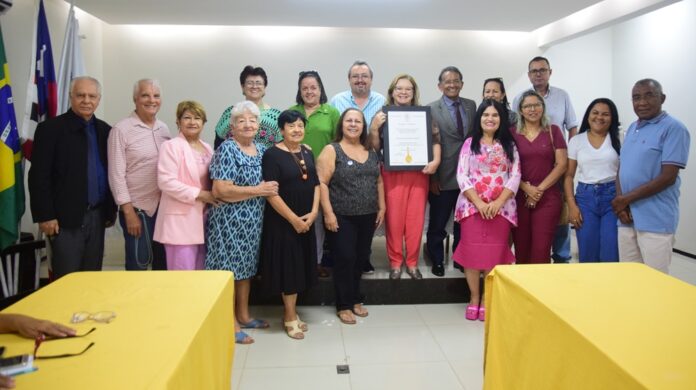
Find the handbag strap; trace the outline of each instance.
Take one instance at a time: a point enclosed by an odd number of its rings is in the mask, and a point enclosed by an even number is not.
[[[554,160],[555,158],[555,152],[556,150],[554,140],[552,133],[552,129],[553,129],[550,125],[549,128],[549,135],[551,143],[554,153]]]

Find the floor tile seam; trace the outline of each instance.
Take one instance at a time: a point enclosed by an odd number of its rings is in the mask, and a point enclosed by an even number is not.
[[[438,325],[434,325],[428,324],[426,321],[426,327],[431,336],[435,342],[442,355],[451,367],[450,360],[448,355],[445,350],[445,349],[438,340],[434,331],[432,327]],[[454,372],[454,373],[456,377],[456,372]]]
[[[395,324],[375,324],[363,325],[359,324],[353,325],[342,325],[342,329],[358,329],[358,328],[362,329],[393,328],[416,327],[422,327],[426,324],[401,324],[397,323]]]
[[[251,348],[249,348],[242,354],[244,355],[242,361],[241,367],[239,367],[243,370],[245,368],[247,359],[249,354],[249,349]],[[235,359],[233,363],[233,369],[237,362],[237,359]]]
[[[341,335],[341,342],[343,346],[344,358],[344,364],[349,366],[350,368],[349,357],[347,352],[346,341],[344,331],[344,326],[342,323],[340,327]],[[348,386],[349,390],[352,390],[354,385],[353,386],[352,376],[349,372],[348,377]]]
[[[316,364],[296,365],[290,366],[280,365],[256,366],[246,367],[245,370],[257,370],[280,369],[286,369],[309,368],[331,368],[335,369],[337,365],[343,365],[348,363],[343,362],[339,362],[335,364]]]
[[[449,366],[449,361],[446,359],[442,360],[435,360],[413,361],[406,361],[374,362],[358,362],[349,364],[351,367],[356,366],[360,367],[362,366],[366,367],[381,366],[379,367],[394,366],[401,365],[405,363],[415,364],[432,363],[447,363]]]
[[[463,390],[468,390],[467,386],[463,382],[461,378],[457,374],[457,372],[453,364],[455,362],[448,359],[448,365],[451,371],[454,375],[457,381],[460,385],[462,389]]]
[[[383,361],[378,361],[362,360],[348,363],[349,366],[356,365],[376,365],[381,363],[384,364],[393,364],[416,363],[449,363],[447,358],[443,353],[443,359],[435,359],[413,360],[409,359],[405,360],[395,360],[388,363],[384,363]]]

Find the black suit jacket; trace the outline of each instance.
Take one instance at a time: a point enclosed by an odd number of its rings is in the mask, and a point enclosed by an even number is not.
[[[476,112],[476,103],[472,100],[460,97],[459,100],[463,108],[466,113],[467,119],[464,125],[464,129],[466,136],[459,132],[455,123],[450,114],[446,104],[441,96],[439,99],[429,104],[431,108],[431,114],[438,124],[440,133],[441,157],[441,162],[434,179],[439,181],[441,189],[446,190],[454,190],[459,188],[456,178],[456,171],[459,159],[459,154],[466,137],[468,137],[473,127],[474,119]]]
[[[42,222],[57,219],[60,227],[77,228],[81,226],[87,206],[87,142],[86,123],[70,109],[65,114],[47,120],[39,124],[35,133],[31,167],[28,178],[31,210],[34,222]],[[95,125],[100,158],[107,172],[107,141],[111,126],[95,117]],[[105,221],[114,222],[116,207],[111,193],[107,188],[105,201],[100,206]]]

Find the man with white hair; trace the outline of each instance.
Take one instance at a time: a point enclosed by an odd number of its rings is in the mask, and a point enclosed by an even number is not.
[[[93,77],[83,76],[72,79],[70,91],[71,108],[65,113],[40,123],[35,132],[33,157],[28,179],[32,216],[48,239],[52,252],[52,275],[57,278],[72,272],[101,270],[103,257],[105,228],[112,226],[115,220],[116,207],[108,187],[107,172],[108,168],[106,146],[111,126],[94,115],[101,99],[101,85]]]
[[[162,245],[152,240],[159,202],[161,193],[157,184],[157,172],[158,156],[161,144],[172,137],[167,125],[156,117],[161,105],[161,90],[157,80],[141,79],[135,83],[133,90],[133,100],[136,108],[131,114],[114,125],[108,140],[109,182],[115,201],[119,208],[119,221],[123,231],[125,243],[125,266],[127,270],[147,270],[151,263],[153,270],[166,270],[166,255]]]

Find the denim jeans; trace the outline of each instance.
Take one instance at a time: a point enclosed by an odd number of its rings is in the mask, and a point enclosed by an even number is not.
[[[141,221],[142,227],[140,237],[134,237],[128,233],[125,219],[123,212],[119,212],[119,222],[123,232],[125,244],[126,270],[147,270],[149,265],[152,264],[152,270],[166,270],[166,257],[163,245],[152,240],[157,213],[150,217],[143,211],[136,208],[136,213]]]
[[[555,232],[552,247],[552,256],[551,256],[555,263],[567,263],[571,260],[570,237],[570,226],[567,224],[563,225],[558,225]]]
[[[615,182],[600,184],[592,184],[578,183],[575,198],[583,218],[582,227],[576,230],[579,249],[579,256],[580,262],[615,262],[619,260],[617,230],[617,218],[612,209],[611,201],[616,197]]]

